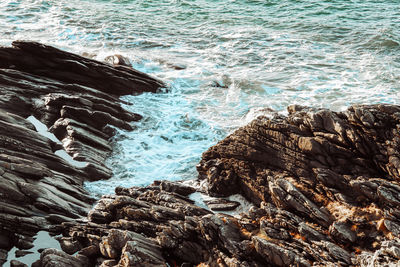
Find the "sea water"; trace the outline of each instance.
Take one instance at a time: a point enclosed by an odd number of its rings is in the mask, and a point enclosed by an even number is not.
[[[235,129],[247,123],[268,108],[284,113],[288,105],[297,104],[328,108],[339,111],[355,103],[399,103],[400,75],[400,1],[342,0],[308,0],[304,1],[262,0],[0,0],[0,45],[9,46],[13,40],[24,39],[39,41],[63,49],[100,60],[110,55],[119,54],[129,58],[135,68],[160,78],[168,84],[168,89],[157,94],[147,93],[122,98],[130,103],[126,108],[143,116],[143,120],[133,123],[135,130],[130,132],[119,130],[113,141],[114,151],[107,163],[113,170],[114,176],[111,180],[88,183],[86,187],[94,194],[112,193],[116,186],[150,185],[155,179],[179,180],[196,178],[196,166],[203,152]]]

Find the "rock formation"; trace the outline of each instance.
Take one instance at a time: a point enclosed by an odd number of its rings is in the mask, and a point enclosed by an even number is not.
[[[142,116],[128,112],[121,107],[120,95],[140,93],[146,91],[155,92],[163,83],[142,73],[125,66],[114,66],[89,59],[37,43],[17,41],[13,43],[13,47],[0,47],[0,173],[1,177],[0,190],[0,265],[4,262],[7,250],[15,245],[21,249],[32,247],[32,236],[41,229],[48,229],[49,225],[78,218],[86,215],[94,201],[82,188],[83,181],[103,179],[111,177],[111,170],[104,165],[104,161],[111,151],[109,139],[115,132],[111,126],[127,130],[133,129],[129,122],[139,120]],[[39,134],[32,123],[26,118],[33,116],[45,124],[54,135],[58,138],[59,142],[53,141]],[[74,160],[88,163],[81,168],[73,166],[54,153],[63,148]]]
[[[278,266],[299,265],[356,265],[400,263],[400,252],[399,248],[400,228],[400,159],[400,106],[382,105],[369,106],[353,105],[344,112],[334,112],[324,109],[314,109],[295,105],[288,108],[288,116],[259,117],[248,125],[241,128],[204,153],[198,168],[200,179],[207,179],[209,193],[213,195],[226,196],[235,193],[241,193],[260,207],[254,220],[262,237],[253,236],[252,241],[257,251],[264,260]]]
[[[122,108],[119,96],[147,91],[154,92],[164,83],[128,67],[128,62],[118,55],[108,59],[114,66],[78,56],[47,46],[30,42],[14,42],[12,48],[0,48],[0,176],[0,266],[7,255],[7,250],[14,246],[22,249],[31,247],[34,233],[42,229],[63,234],[59,239],[63,251],[50,248],[43,251],[34,266],[229,266],[384,266],[400,264],[400,105],[353,105],[343,112],[337,112],[294,105],[288,108],[288,115],[271,114],[259,117],[249,124],[239,129],[204,153],[198,167],[199,181],[210,195],[224,198],[234,194],[241,194],[255,205],[247,212],[229,216],[224,210],[234,209],[239,203],[223,199],[206,201],[210,209],[197,206],[191,198],[191,194],[204,188],[165,181],[158,181],[144,188],[116,188],[115,194],[103,196],[91,211],[94,200],[81,188],[84,180],[107,179],[112,172],[103,163],[112,149],[108,140],[114,135],[114,127],[131,130],[130,122],[140,119],[140,115],[128,112]],[[57,139],[51,140],[38,133],[29,119],[32,115],[48,127]],[[77,161],[86,162],[84,167],[74,166],[54,153],[62,148]],[[25,266],[14,259],[11,266]]]
[[[64,236],[60,240],[64,251],[75,256],[47,249],[35,266],[49,266],[60,261],[74,262],[75,266],[285,266],[397,266],[400,262],[400,220],[399,147],[400,107],[392,105],[354,106],[344,112],[335,112],[298,106],[290,106],[288,117],[277,114],[257,118],[248,125],[239,129],[204,153],[198,168],[200,180],[206,180],[208,194],[223,197],[238,193],[242,194],[256,205],[248,212],[232,216],[200,208],[188,197],[195,189],[182,184],[163,181],[144,188],[116,188],[116,195],[103,196],[89,214],[87,221],[74,221],[63,223],[61,228]]]

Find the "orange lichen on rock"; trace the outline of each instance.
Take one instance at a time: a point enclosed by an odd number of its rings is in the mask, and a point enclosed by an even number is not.
[[[292,233],[291,231],[290,235],[295,239],[300,239],[304,241],[306,240],[306,237],[301,235],[298,233]]]

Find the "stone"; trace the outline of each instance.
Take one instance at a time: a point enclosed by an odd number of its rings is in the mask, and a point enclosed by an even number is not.
[[[67,253],[71,255],[78,251],[82,248],[79,242],[75,241],[71,238],[61,238],[61,240],[59,240],[60,245],[62,250]]]
[[[156,181],[155,184],[159,184],[160,185],[160,189],[163,190],[170,192],[173,192],[184,196],[188,196],[190,194],[195,192],[196,190],[195,188],[188,186],[185,185],[180,183],[176,183],[164,180],[160,182]]]
[[[211,210],[216,211],[228,211],[236,209],[240,204],[240,203],[236,201],[232,201],[224,199],[212,199],[214,200],[210,200],[204,201],[205,203]]]
[[[11,260],[10,263],[10,267],[28,267],[28,265],[21,262],[17,260]]]
[[[311,266],[306,260],[299,257],[294,252],[285,249],[279,246],[258,237],[253,237],[253,241],[256,251],[270,263],[276,266]]]
[[[89,262],[88,258],[82,255],[78,258],[70,255],[64,252],[60,251],[56,249],[48,248],[50,249],[46,249],[41,253],[40,260],[40,266],[46,267],[55,266],[62,266],[81,267],[88,266]]]
[[[25,256],[29,254],[30,254],[34,253],[32,251],[22,250],[16,250],[15,255],[17,258]]]

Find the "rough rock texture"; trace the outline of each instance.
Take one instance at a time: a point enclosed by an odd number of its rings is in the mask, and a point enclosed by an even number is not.
[[[299,106],[290,106],[288,116],[259,117],[248,125],[241,128],[205,152],[198,168],[200,179],[207,179],[209,194],[223,196],[240,193],[260,207],[251,216],[259,234],[252,234],[251,240],[259,256],[269,263],[279,266],[304,265],[336,266],[378,264],[399,264],[400,208],[400,107],[392,105],[378,105],[366,106],[354,105],[344,112],[334,112],[324,109],[315,109]]]
[[[0,54],[0,247],[0,263],[4,258],[1,253],[15,245],[22,250],[32,247],[32,237],[39,229],[48,229],[49,224],[65,222],[86,215],[94,201],[81,187],[84,180],[104,179],[111,176],[111,171],[103,164],[111,149],[109,139],[115,132],[109,125],[131,131],[130,122],[140,119],[140,115],[128,112],[121,107],[119,96],[146,91],[154,92],[163,85],[160,81],[125,66],[114,66],[85,58],[37,43],[17,41],[13,43],[13,47],[0,47]],[[32,115],[45,124],[61,142],[52,141],[38,133],[27,118]],[[82,168],[74,167],[53,152],[63,149],[76,160],[87,162],[86,166]]]
[[[89,214],[87,221],[63,222],[63,236],[60,243],[76,243],[73,250],[68,251],[72,254],[78,252],[75,257],[85,256],[89,259],[88,266],[191,266],[203,263],[212,266],[223,266],[227,264],[231,266],[267,266],[257,254],[249,232],[255,230],[248,217],[239,219],[223,214],[217,214],[197,206],[187,197],[194,189],[180,184],[163,181],[144,188],[116,188],[116,194],[102,197],[94,208]],[[37,262],[37,266],[52,266],[42,260]],[[65,261],[71,258],[67,255]],[[54,250],[55,255],[60,254]]]
[[[400,107],[387,105],[352,106],[345,112],[340,113],[291,105],[287,118],[277,115],[271,118],[260,117],[205,152],[198,168],[201,179],[207,179],[209,194],[224,196],[239,193],[243,194],[257,206],[234,217],[198,207],[187,197],[194,189],[182,184],[163,181],[144,188],[117,188],[115,195],[103,196],[88,216],[87,221],[64,222],[62,228],[63,236],[61,242],[76,259],[84,258],[86,266],[168,266],[295,266],[396,266],[400,264],[400,213],[398,209],[400,190],[398,179],[397,156],[399,148]],[[37,266],[53,266],[42,260],[37,262]],[[73,256],[65,255],[65,262]],[[60,255],[58,251],[52,251],[55,256]],[[216,203],[228,203],[224,200]]]
[[[0,265],[7,257],[7,250],[15,245],[22,250],[31,249],[34,233],[54,223],[61,224],[53,229],[63,233],[60,242],[63,251],[45,249],[35,266],[205,266],[400,266],[400,106],[387,105],[353,106],[343,113],[290,105],[288,116],[259,117],[247,126],[241,128],[205,152],[198,168],[200,180],[206,180],[209,195],[224,196],[240,193],[257,206],[248,212],[232,216],[200,208],[188,196],[196,190],[188,185],[160,180],[145,188],[117,188],[114,195],[103,196],[84,219],[93,200],[82,190],[82,182],[87,179],[97,180],[109,177],[111,172],[103,163],[111,149],[108,139],[114,134],[110,125],[128,130],[133,129],[128,122],[140,119],[139,115],[126,112],[120,105],[119,95],[156,90],[162,83],[126,66],[130,63],[119,55],[109,58],[110,63],[121,64],[115,67],[35,43],[15,42],[13,48],[0,48],[0,176]],[[62,143],[52,141],[38,134],[26,118],[32,115],[44,122]],[[74,159],[90,163],[86,167],[77,168],[55,155],[55,151],[63,147]],[[207,203],[213,210],[234,209],[238,203],[224,199]],[[14,259],[12,266],[25,266]]]

